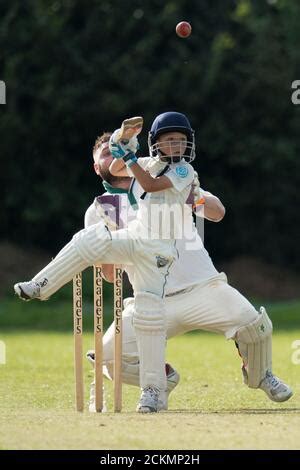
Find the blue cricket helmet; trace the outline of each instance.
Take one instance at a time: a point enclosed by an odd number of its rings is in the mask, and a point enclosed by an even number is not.
[[[172,132],[180,132],[186,135],[187,139],[187,142],[185,154],[183,156],[186,160],[190,161],[194,160],[195,156],[195,141],[194,132],[188,119],[184,114],[172,111],[171,111],[160,114],[156,117],[153,122],[148,136],[148,141],[150,156],[158,156],[163,155],[158,148],[157,140],[159,136],[165,133]]]

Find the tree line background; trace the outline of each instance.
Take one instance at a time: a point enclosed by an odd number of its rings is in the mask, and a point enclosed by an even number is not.
[[[221,224],[207,224],[205,233],[207,246],[216,260],[226,260],[238,255],[252,255],[277,265],[296,269],[300,267],[300,162],[299,108],[291,103],[291,83],[300,77],[300,3],[293,0],[88,0],[24,0],[1,0],[0,5],[0,79],[6,82],[7,104],[0,106],[1,204],[0,239],[10,241],[25,247],[38,247],[56,253],[75,231],[82,227],[84,210],[103,189],[92,168],[92,147],[95,139],[102,131],[115,129],[123,119],[132,115],[144,115],[145,127],[141,141],[142,154],[147,152],[147,132],[154,117],[163,111],[176,110],[187,114],[196,132],[197,158],[194,165],[199,174],[202,186],[219,196],[228,211]],[[182,20],[190,21],[194,30],[188,39],[179,39],[175,33],[175,25]]]

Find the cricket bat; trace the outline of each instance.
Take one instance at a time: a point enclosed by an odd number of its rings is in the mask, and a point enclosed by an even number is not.
[[[127,119],[125,119],[122,123],[121,127],[116,138],[116,144],[120,141],[124,141],[127,143],[132,137],[136,136],[141,132],[143,125],[143,118],[139,116],[135,117],[134,117]]]

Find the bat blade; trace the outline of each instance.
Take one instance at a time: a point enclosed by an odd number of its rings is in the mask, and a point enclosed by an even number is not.
[[[133,118],[126,119],[123,121],[116,140],[118,142],[122,140],[123,141],[129,141],[132,137],[136,136],[141,132],[143,125],[143,118],[139,116],[135,117],[131,117]]]

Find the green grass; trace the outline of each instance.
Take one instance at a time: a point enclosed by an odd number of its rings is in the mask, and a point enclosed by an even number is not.
[[[300,304],[295,302],[288,304],[270,306],[269,311],[276,329],[273,342],[274,371],[294,388],[294,397],[286,403],[278,404],[270,401],[262,391],[249,389],[242,384],[239,359],[233,342],[216,335],[204,333],[193,333],[169,340],[167,358],[181,373],[180,384],[170,397],[169,411],[155,415],[138,415],[134,411],[139,395],[138,388],[123,386],[123,412],[119,414],[109,413],[105,414],[75,413],[74,408],[73,348],[71,305],[68,300],[61,298],[55,302],[27,304],[8,299],[2,303],[0,312],[1,326],[0,340],[5,341],[7,358],[6,365],[0,365],[0,385],[1,407],[0,430],[0,449],[233,449],[300,449],[300,365],[293,364],[291,360],[293,340],[300,339],[299,318]],[[85,362],[85,401],[88,402],[88,390],[92,375],[89,364]],[[112,384],[105,381],[108,408],[112,410]],[[86,333],[84,340],[85,350],[93,346],[92,333]]]

